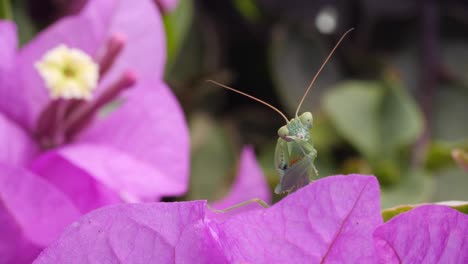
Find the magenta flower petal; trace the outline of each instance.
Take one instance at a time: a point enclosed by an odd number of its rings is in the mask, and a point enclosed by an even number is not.
[[[164,195],[170,195],[174,193],[179,193],[186,188],[185,184],[173,179],[162,173],[153,167],[148,165],[121,151],[109,147],[89,144],[80,144],[59,149],[40,158],[38,163],[33,164],[33,170],[37,173],[63,189],[76,188],[75,182],[80,183],[86,178],[86,182],[94,182],[90,185],[102,185],[100,186],[91,188],[83,186],[83,192],[94,192],[93,198],[88,196],[89,200],[96,202],[101,205],[111,203],[116,200],[109,195],[110,190],[118,195],[124,200],[131,202],[160,199]],[[78,172],[71,175],[69,170]],[[68,176],[69,180],[63,179]],[[90,181],[90,177],[95,180]]]
[[[37,254],[36,249],[45,246],[57,238],[63,228],[80,216],[79,212],[65,196],[39,177],[23,169],[13,167],[0,163],[0,219],[2,222],[1,228],[2,232],[0,238],[0,252],[2,252],[2,259],[18,254],[23,246]],[[10,247],[15,244],[20,245],[20,248],[16,249]]]
[[[277,204],[266,210],[256,210],[236,215],[217,226],[219,240],[229,261],[233,263],[319,263],[325,262],[336,263],[375,263],[375,258],[372,240],[372,233],[377,226],[382,223],[379,206],[379,189],[377,181],[373,176],[344,176],[328,177],[315,182],[290,195]]]
[[[0,112],[0,144],[1,148],[0,155],[0,161],[12,165],[23,166],[30,162],[38,150],[36,144],[23,129],[19,127]]]
[[[271,202],[271,193],[262,170],[256,160],[254,152],[252,147],[245,147],[242,152],[240,160],[239,170],[230,192],[221,200],[210,204],[213,208],[221,210],[240,203],[254,198],[258,198],[270,204]]]
[[[7,209],[0,205],[0,254],[1,258],[0,263],[6,263],[29,264],[35,259],[42,249],[42,248],[29,241],[23,234],[21,228],[17,224],[14,218]]]
[[[70,47],[78,48],[93,56],[95,56],[99,50],[104,44],[106,39],[107,31],[113,12],[114,1],[104,0],[98,0],[96,1],[89,1],[90,4],[84,10],[82,14],[75,16],[65,17],[39,34],[31,41],[22,48],[19,53],[19,64],[18,74],[23,82],[15,84],[15,91],[9,99],[14,101],[17,105],[21,105],[23,109],[21,116],[15,117],[26,127],[32,129],[36,125],[36,121],[40,113],[49,102],[50,98],[49,93],[37,71],[33,65],[49,50],[56,47],[60,44],[64,44]],[[72,34],[77,29],[86,29],[77,34]]]
[[[135,1],[119,0],[117,8],[113,17],[111,25],[108,31],[108,37],[114,34],[118,34],[124,37],[126,43],[124,48],[118,56],[112,67],[105,77],[102,86],[106,87],[111,83],[119,78],[125,71],[130,69],[137,73],[139,79],[150,78],[162,79],[164,71],[164,66],[166,62],[166,50],[165,33],[162,18],[159,12],[151,0],[143,0]]]
[[[122,199],[130,202],[159,199],[163,196],[184,192],[186,185],[169,177],[153,167],[132,157],[121,151],[109,147],[89,144],[79,144],[50,152],[36,160],[32,167],[35,172],[42,176],[68,194],[71,199],[78,203],[84,213],[103,205],[117,202],[112,193],[119,194]]]
[[[81,11],[78,15],[87,20],[94,27],[88,29],[91,33],[93,37],[97,44],[103,44],[107,37],[105,33],[108,32],[110,26],[112,22],[112,17],[115,13],[117,9],[118,0],[91,0],[93,1],[88,1]],[[82,6],[84,3],[77,3],[78,6]]]
[[[468,263],[468,216],[455,210],[445,206],[433,205],[428,205],[415,208],[394,218],[376,229],[374,236],[377,252],[380,263]]]
[[[222,256],[216,243],[212,237],[210,231],[204,223],[205,211],[205,202],[198,201],[194,202],[172,203],[124,204],[108,207],[94,211],[68,227],[58,240],[45,249],[34,263],[170,263],[226,263]]]
[[[0,20],[0,46],[2,47],[0,50],[0,58],[2,58],[0,61],[0,77],[2,72],[6,69],[10,68],[13,64],[16,53],[17,45],[16,27],[14,23],[10,21],[4,20]],[[0,82],[0,86],[3,83]],[[2,81],[4,79],[0,79]]]
[[[167,86],[159,81],[144,81],[137,84],[122,105],[108,116],[93,123],[79,138],[77,144],[86,143],[95,144],[99,146],[107,146],[133,157],[133,166],[127,166],[124,177],[128,177],[128,182],[140,180],[145,186],[141,191],[141,196],[147,196],[151,193],[155,195],[179,195],[185,192],[188,184],[189,168],[189,139],[188,130],[182,110],[176,99]],[[95,171],[94,165],[90,166],[92,159],[89,164],[79,164],[83,168],[94,174],[102,173],[106,169],[112,169],[111,165],[99,171]],[[110,156],[102,156],[101,159],[108,159]],[[118,164],[114,163],[115,168],[119,168]],[[115,170],[108,174],[116,173]]]
[[[0,20],[0,67],[0,111],[6,114],[12,120],[16,121],[16,117],[21,115],[23,111],[22,107],[20,107],[10,98],[14,98],[19,95],[16,89],[15,91],[15,86],[19,78],[18,78],[14,68],[17,51],[17,35],[15,23],[4,20]]]
[[[171,203],[129,204],[108,207],[92,212],[67,228],[58,240],[53,243],[41,254],[35,263],[81,263],[85,262],[104,263],[175,263],[317,263],[322,262],[345,263],[375,263],[376,259],[372,235],[376,227],[382,223],[379,207],[379,193],[377,181],[374,177],[356,175],[331,177],[319,180],[301,189],[268,209],[246,211],[228,218],[223,222],[213,221],[207,215],[205,201]]]
[[[32,170],[65,194],[74,204],[79,209],[81,213],[86,213],[94,209],[101,207],[105,205],[117,203],[121,201],[120,197],[115,192],[84,170],[74,164],[58,151],[51,151],[39,157],[31,166]],[[84,157],[89,157],[86,152]]]

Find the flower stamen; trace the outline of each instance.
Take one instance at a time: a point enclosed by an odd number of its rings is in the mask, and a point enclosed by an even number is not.
[[[67,138],[71,139],[89,123],[94,115],[101,107],[110,102],[117,97],[120,93],[129,88],[133,86],[137,82],[137,77],[135,73],[131,70],[127,70],[117,81],[104,91],[101,95],[91,102],[87,102],[78,107],[74,112],[72,112],[65,122],[65,130],[67,134]]]
[[[90,56],[81,50],[74,48],[70,48],[62,44],[46,52],[41,60],[36,62],[35,66],[50,92],[51,99],[80,99],[89,100],[92,96],[92,92],[97,86],[99,75],[99,67]]]
[[[104,75],[111,67],[124,47],[126,43],[126,40],[125,35],[114,33],[109,39],[106,44],[105,52],[102,57],[99,61],[100,69],[100,76],[104,76]]]

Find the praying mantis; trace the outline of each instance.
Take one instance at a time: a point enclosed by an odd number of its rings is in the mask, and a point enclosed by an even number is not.
[[[263,104],[280,114],[287,123],[278,129],[278,138],[275,150],[274,161],[274,165],[280,178],[279,183],[275,189],[275,194],[291,193],[305,186],[318,177],[318,171],[315,166],[314,162],[317,156],[317,150],[314,148],[310,130],[313,124],[313,117],[311,112],[305,112],[298,116],[301,107],[307,95],[321,72],[335,51],[347,34],[353,30],[353,27],[344,33],[335,45],[322,64],[310,83],[299,103],[295,113],[295,117],[289,120],[279,109],[264,101],[253,96],[228,86],[212,80],[207,81],[247,97]],[[268,207],[267,203],[259,199],[255,198],[222,210],[214,210],[217,212],[225,212],[255,202],[264,207]]]

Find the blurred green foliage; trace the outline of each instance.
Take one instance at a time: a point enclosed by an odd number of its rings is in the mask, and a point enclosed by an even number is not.
[[[397,183],[401,177],[402,171],[407,169],[409,165],[408,157],[409,147],[418,137],[422,131],[422,117],[415,103],[412,99],[399,84],[370,81],[347,81],[332,88],[324,99],[324,105],[326,110],[342,137],[349,141],[370,164],[374,171],[379,175],[382,184],[388,184]]]
[[[229,181],[226,176],[233,178],[235,172],[227,170],[227,168],[234,167],[235,159],[232,148],[227,143],[227,136],[225,130],[218,124],[213,121],[210,117],[203,114],[195,114],[190,121],[191,139],[191,157],[191,170],[192,172],[190,180],[189,192],[186,198],[191,200],[198,199],[205,199],[214,200],[222,198],[223,193],[229,191]]]
[[[192,144],[192,170],[190,191],[184,199],[215,199],[221,197],[228,189],[236,173],[237,161],[242,145],[253,144],[270,186],[275,186],[279,179],[273,167],[273,155],[277,137],[276,131],[284,122],[276,113],[255,102],[206,83],[206,79],[214,79],[260,98],[278,107],[289,116],[293,114],[302,95],[319,66],[343,32],[352,27],[356,29],[343,42],[316,81],[301,110],[314,112],[314,126],[311,131],[318,153],[316,163],[321,176],[350,173],[372,174],[377,176],[382,187],[382,206],[386,208],[397,205],[449,200],[468,200],[468,172],[454,162],[452,155],[454,149],[468,150],[468,40],[465,33],[468,29],[468,4],[461,0],[445,1],[346,1],[264,0],[232,1],[199,0],[181,2],[176,10],[163,16],[167,35],[167,65],[165,78],[179,98],[190,124]],[[29,39],[43,24],[39,22],[31,23],[25,0],[14,1],[14,17],[19,24],[22,41]],[[324,15],[329,23],[326,30],[316,20]]]
[[[232,156],[215,155],[212,167],[225,178],[225,183],[219,182],[219,175],[210,176],[214,184],[199,192],[212,197],[210,188],[226,189],[235,173],[235,158],[238,154],[242,144],[252,144],[256,147],[259,160],[272,187],[279,179],[273,167],[273,157],[277,129],[282,125],[279,117],[249,100],[205,84],[204,80],[213,78],[281,107],[289,115],[295,112],[298,102],[314,73],[341,33],[354,25],[357,29],[342,45],[319,77],[305,103],[302,111],[313,110],[315,121],[311,131],[319,154],[316,163],[322,176],[344,173],[374,174],[378,177],[382,188],[382,205],[386,207],[451,199],[467,200],[468,175],[455,164],[451,155],[453,148],[465,147],[468,136],[468,121],[465,116],[468,112],[467,81],[468,59],[463,59],[468,53],[468,43],[453,36],[436,40],[441,48],[429,52],[438,52],[441,61],[429,62],[419,56],[424,42],[415,43],[414,33],[422,30],[415,19],[427,19],[415,11],[426,4],[410,4],[397,1],[393,8],[386,10],[368,1],[360,4],[332,5],[338,12],[338,26],[332,35],[321,34],[308,16],[314,18],[326,4],[310,1],[301,12],[293,3],[289,5],[274,1],[230,1],[224,5],[209,1],[198,1],[194,6],[193,23],[183,44],[177,60],[167,76],[182,101],[192,121],[200,111],[207,114],[214,123],[230,124],[231,129],[224,139],[225,148],[236,151]],[[425,63],[439,63],[443,71],[439,77],[432,80],[433,92],[427,87],[424,74],[428,74]],[[352,8],[367,6],[363,21],[357,21]],[[192,167],[194,183],[205,169]],[[258,116],[258,126],[245,126],[246,119],[254,119]],[[200,148],[211,149],[214,142],[209,141]],[[185,65],[192,65],[189,79]],[[437,12],[448,12],[436,4]],[[427,28],[423,30],[439,30],[439,28]],[[250,111],[250,116],[246,118],[245,111]],[[213,137],[213,141],[218,141],[221,137]],[[363,26],[364,21],[369,21],[369,25]],[[224,163],[224,171],[218,167]],[[430,100],[429,109],[425,100]],[[171,23],[185,23],[179,20]]]
[[[11,6],[9,0],[0,0],[0,19],[12,19],[12,13]]]
[[[17,25],[17,29],[19,36],[19,41],[21,45],[32,39],[34,35],[38,32],[40,27],[39,24],[34,21],[29,14],[28,11],[26,0],[16,0],[12,2],[13,6],[12,7],[12,15],[14,20]]]
[[[167,49],[167,60],[166,67],[170,70],[176,57],[184,42],[191,24],[192,24],[194,11],[193,10],[193,1],[181,1],[177,8],[172,12],[163,16],[166,33]]]

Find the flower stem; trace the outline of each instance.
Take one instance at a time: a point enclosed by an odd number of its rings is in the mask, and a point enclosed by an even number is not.
[[[12,14],[11,5],[9,0],[0,0],[0,19],[5,19],[12,20],[13,16]]]

